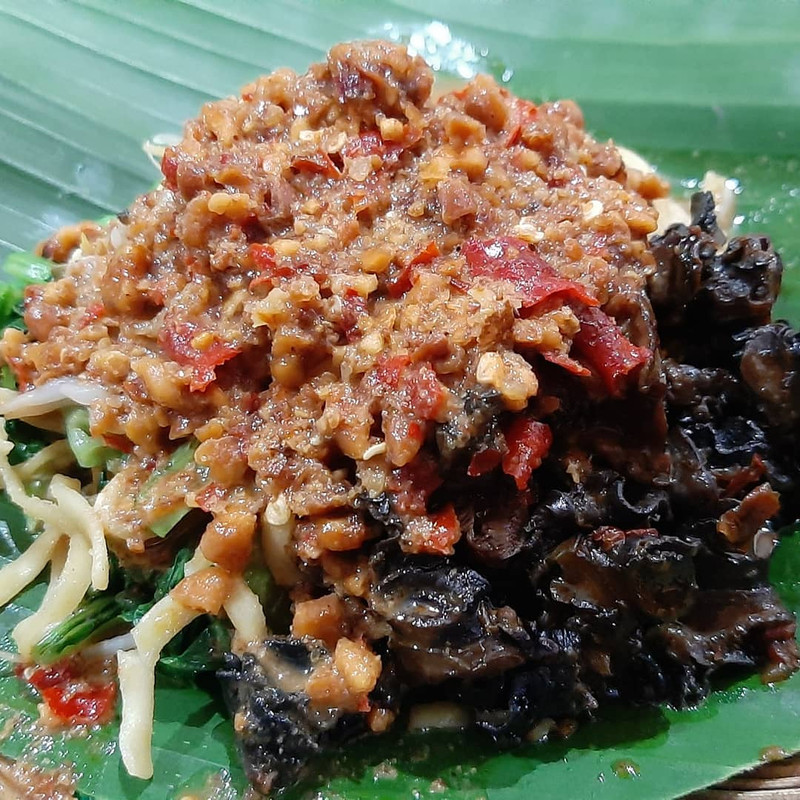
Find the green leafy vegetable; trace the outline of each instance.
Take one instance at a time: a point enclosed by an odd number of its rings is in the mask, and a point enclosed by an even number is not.
[[[177,525],[182,520],[190,513],[191,509],[187,506],[183,505],[164,515],[154,522],[150,524],[149,529],[155,535],[162,538],[168,535]]]
[[[22,318],[21,306],[25,287],[33,283],[45,282],[51,279],[53,262],[27,253],[9,253],[0,267],[0,279],[6,282],[0,282],[0,330],[9,327],[25,328]],[[33,456],[53,440],[48,435],[20,420],[8,420],[5,427],[14,444],[14,448],[9,456],[10,464],[18,464]],[[17,389],[17,383],[13,373],[8,365],[4,364],[0,367],[0,388]]]
[[[255,567],[247,570],[244,576],[249,588],[257,595],[264,610],[268,626],[271,631],[283,634],[288,633],[291,620],[291,604],[287,591],[276,584],[270,571],[263,567]]]
[[[25,288],[30,284],[48,282],[52,277],[53,262],[26,252],[16,252],[8,255],[0,267],[0,278],[3,282],[0,286],[0,327],[4,328],[9,326],[23,328],[21,305]],[[12,385],[7,388],[16,388]]]
[[[159,494],[159,485],[165,478],[185,470],[191,466],[195,468],[194,459],[194,454],[199,444],[197,440],[193,438],[177,448],[163,465],[157,468],[145,483],[139,494],[139,501],[143,500],[154,493]],[[193,510],[184,503],[164,514],[148,526],[154,535],[162,538],[171,532],[179,522]]]
[[[177,679],[193,681],[199,674],[217,670],[222,666],[224,653],[230,650],[231,642],[230,628],[218,619],[204,616],[180,633],[165,649],[158,663],[160,671]]]
[[[122,611],[122,618],[132,624],[136,624],[155,604],[169,593],[184,577],[186,563],[192,558],[193,548],[187,547],[177,551],[170,569],[164,572],[156,579],[153,589],[152,597],[144,602],[130,606]]]
[[[196,439],[192,439],[177,448],[163,465],[157,468],[144,484],[140,492],[140,499],[146,497],[163,478],[167,476],[181,471],[187,468],[193,461],[195,452],[199,443]]]
[[[47,259],[39,257],[27,252],[17,252],[9,255],[4,262],[2,269],[7,288],[17,292],[17,301],[21,299],[22,291],[26,286],[37,283],[43,283],[49,281],[52,277],[53,262]]]
[[[85,468],[91,468],[105,466],[109,460],[119,458],[122,454],[115,449],[107,446],[91,436],[89,428],[89,413],[87,408],[79,407],[68,412],[65,417],[65,431],[67,440],[78,464]]]
[[[19,299],[17,293],[13,287],[7,284],[3,284],[0,288],[0,325],[4,328],[19,320],[20,316],[18,308]],[[15,388],[15,382],[8,366],[4,366],[4,370],[11,376],[11,385],[8,385],[8,380],[6,375],[3,376],[2,384],[4,388]]]
[[[151,185],[156,174],[141,152],[141,141],[159,132],[177,132],[207,98],[228,95],[260,73],[285,64],[301,71],[335,41],[378,35],[410,38],[447,69],[490,70],[516,93],[533,98],[573,97],[582,105],[589,129],[640,150],[676,181],[697,181],[708,168],[739,180],[741,229],[770,233],[788,265],[779,312],[800,322],[800,172],[796,150],[800,135],[800,97],[795,90],[800,5],[772,2],[764,14],[753,14],[753,4],[711,0],[706,3],[574,0],[511,0],[488,8],[482,0],[376,2],[372,0],[291,2],[189,0],[179,3],[120,3],[116,0],[53,0],[45,4],[0,0],[0,136],[0,250],[28,249],[58,225],[119,210]],[[762,687],[752,678],[714,695],[704,708],[691,712],[624,712],[583,729],[567,743],[498,756],[480,742],[447,734],[398,744],[394,739],[359,745],[348,758],[346,777],[319,779],[312,789],[325,795],[392,800],[411,796],[508,800],[570,796],[576,800],[651,800],[678,796],[757,762],[761,748],[775,744],[791,751],[800,745],[800,678],[776,688]],[[77,763],[85,800],[165,800],[202,785],[208,773],[230,767],[242,783],[229,723],[217,700],[194,686],[159,686],[154,737],[156,777],[150,784],[125,777],[113,748],[114,727],[75,741],[57,741],[38,756],[52,764]],[[800,545],[793,536],[782,544],[775,560],[775,580],[794,611],[800,611]],[[0,679],[0,725],[18,713],[35,718],[35,704],[11,675]],[[25,593],[0,614],[4,632],[39,601],[41,586]],[[2,744],[3,752],[16,757],[31,743],[29,730],[20,725]],[[635,760],[640,776],[630,781],[615,777],[614,763]],[[6,516],[0,499],[0,514],[12,531],[22,533],[21,520]],[[446,782],[444,794],[428,794],[436,777]],[[0,315],[14,307],[0,291]],[[0,547],[8,545],[0,526]]]
[[[16,390],[17,386],[16,380],[9,366],[4,363],[0,368],[0,388]]]
[[[45,432],[30,425],[20,420],[6,420],[6,430],[9,436],[14,443],[14,447],[9,456],[9,461],[13,466],[29,459],[54,440]]]
[[[88,644],[102,640],[110,630],[119,627],[121,608],[115,596],[101,595],[85,599],[69,617],[46,634],[35,646],[32,651],[33,660],[41,664],[47,664],[69,656]]]

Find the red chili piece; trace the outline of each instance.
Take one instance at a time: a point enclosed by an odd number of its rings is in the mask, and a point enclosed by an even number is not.
[[[420,418],[424,420],[434,419],[442,409],[445,398],[444,388],[436,373],[429,364],[423,363],[415,370],[411,371],[407,374],[406,387],[410,409]]]
[[[453,553],[453,546],[461,538],[461,527],[453,505],[449,504],[442,510],[434,514],[428,515],[430,526],[425,526],[424,537],[418,544],[418,552],[423,552],[441,555],[449,555]]]
[[[519,139],[523,125],[535,119],[537,112],[537,108],[535,104],[529,101],[523,99],[515,98],[509,124],[504,143],[507,148],[514,145]]]
[[[405,294],[413,285],[416,270],[412,264],[408,264],[398,268],[392,272],[386,282],[387,293],[393,298],[398,298]]]
[[[85,327],[98,320],[105,312],[105,308],[102,302],[97,302],[91,304],[86,307],[84,314],[80,322],[80,327]]]
[[[395,496],[395,507],[400,514],[415,515],[425,514],[428,500],[433,493],[442,483],[442,479],[439,474],[436,462],[431,458],[421,454],[409,464],[392,470],[387,482],[387,487]]]
[[[491,449],[487,449],[476,453],[473,455],[467,470],[467,475],[471,477],[479,476],[490,472],[500,464],[502,459],[502,454],[497,450]]]
[[[292,168],[304,172],[315,174],[320,174],[326,177],[333,178],[341,177],[341,173],[331,159],[328,154],[320,150],[304,156],[298,156],[292,159],[291,164]]]
[[[393,389],[398,387],[401,377],[406,369],[410,365],[411,361],[410,356],[402,354],[383,358],[378,362],[376,369],[378,381]]]
[[[226,489],[216,484],[211,484],[196,494],[195,499],[197,506],[207,513],[211,513],[224,495]]]
[[[22,667],[18,672],[18,676],[23,678],[31,685],[39,691],[56,686],[75,679],[75,675],[69,662],[62,662],[51,665],[37,668],[25,679]]]
[[[341,152],[343,156],[351,158],[364,156],[379,155],[382,159],[385,166],[393,165],[398,161],[403,150],[403,146],[398,143],[385,141],[378,130],[371,130],[350,138],[343,147]]]
[[[591,375],[591,371],[586,367],[566,354],[555,351],[542,350],[540,353],[544,359],[552,363],[565,369],[575,375],[582,377],[586,377]]]
[[[514,237],[499,237],[482,241],[472,240],[465,243],[462,250],[473,276],[483,276],[510,281],[522,296],[524,308],[533,308],[547,298],[560,295],[565,302],[571,301],[593,307],[600,303],[581,284],[560,277],[554,269],[531,249],[524,241]]]
[[[613,319],[598,308],[584,308],[577,314],[581,327],[573,339],[573,350],[599,377],[610,394],[619,394],[627,378],[651,359],[652,353],[648,348],[635,346],[625,337]]]
[[[430,263],[441,254],[438,246],[435,241],[430,241],[426,247],[412,258],[409,263],[412,266],[425,265]]]
[[[112,681],[94,684],[75,675],[69,662],[38,668],[26,679],[28,683],[38,690],[50,712],[63,723],[73,725],[89,725],[107,721],[111,716],[116,698],[116,686]]]
[[[502,459],[502,468],[505,473],[513,478],[519,490],[523,491],[527,486],[533,471],[539,467],[549,451],[553,440],[552,433],[548,425],[528,417],[516,417],[504,432],[508,450]]]
[[[275,272],[277,263],[275,251],[273,245],[257,243],[250,245],[249,250],[250,255],[258,269],[262,272],[271,275]]]
[[[192,343],[198,333],[198,326],[191,322],[183,322],[164,328],[158,339],[170,358],[180,365],[192,367],[193,372],[190,387],[191,392],[202,392],[216,379],[215,368],[230,360],[240,352],[239,348],[215,338],[209,346],[202,350],[195,348]]]
[[[127,437],[120,435],[109,433],[103,435],[103,439],[106,445],[121,452],[129,454],[133,452],[134,446],[132,442]]]
[[[109,718],[116,698],[116,686],[112,683],[93,686],[87,685],[85,689],[72,686],[59,686],[42,690],[41,694],[50,711],[60,720],[70,725],[89,725],[99,723]]]
[[[394,268],[386,282],[386,288],[389,295],[394,298],[399,298],[409,290],[414,284],[418,267],[429,264],[440,255],[439,246],[432,240],[425,248],[418,253],[407,263],[402,266]]]
[[[367,304],[366,299],[349,289],[346,294],[340,298],[342,304],[341,323],[341,328],[348,342],[351,342],[358,338],[359,332],[357,328],[359,317],[367,312]]]

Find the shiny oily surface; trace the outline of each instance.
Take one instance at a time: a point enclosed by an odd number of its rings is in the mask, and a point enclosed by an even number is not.
[[[800,8],[775,1],[757,15],[749,2],[657,2],[560,2],[491,4],[444,0],[431,18],[429,3],[317,2],[263,2],[122,4],[109,0],[55,1],[27,4],[1,0],[0,21],[0,248],[27,248],[59,224],[120,210],[158,177],[140,151],[141,141],[158,132],[177,131],[206,98],[228,94],[257,74],[285,63],[302,70],[336,40],[381,34],[413,42],[436,65],[466,77],[486,68],[518,94],[536,99],[570,96],[582,104],[590,130],[640,150],[687,191],[709,167],[740,182],[741,228],[770,233],[788,265],[781,312],[799,320],[800,295],[793,292],[800,253],[800,171],[795,148],[800,135],[800,104],[796,92]],[[721,778],[758,761],[760,748],[774,744],[790,750],[799,745],[800,685],[796,680],[776,691],[749,682],[728,688],[695,713],[620,716],[577,735],[567,744],[492,757],[479,742],[454,743],[451,733],[411,739],[401,750],[391,741],[350,763],[352,774],[311,788],[327,797],[436,797],[473,798],[561,797],[567,784],[576,798],[672,797]],[[168,687],[159,697],[156,740],[164,782],[149,786],[122,777],[104,731],[89,738],[94,751],[82,787],[91,797],[175,797],[179,788],[235,758],[220,710],[208,696]],[[83,743],[45,739],[36,745],[46,759],[81,758]],[[13,677],[6,677],[0,691],[7,704],[3,720],[16,712],[33,714],[31,699],[18,696]],[[640,773],[637,779],[618,779],[613,764],[626,759],[636,762]],[[798,608],[793,569],[781,576],[787,601]],[[17,755],[26,744],[11,737],[2,746]],[[25,598],[2,619],[22,613]]]

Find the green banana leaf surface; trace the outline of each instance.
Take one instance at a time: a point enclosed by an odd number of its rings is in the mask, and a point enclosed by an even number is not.
[[[28,249],[60,225],[120,211],[159,178],[140,145],[156,133],[176,134],[206,99],[230,94],[257,75],[283,65],[302,71],[337,40],[383,37],[409,43],[444,75],[466,78],[485,70],[514,92],[535,100],[571,97],[581,104],[590,131],[640,151],[671,179],[677,193],[689,193],[709,168],[737,181],[737,229],[767,233],[783,255],[786,268],[778,314],[800,323],[800,4],[778,0],[439,0],[69,0],[0,0],[0,254]],[[763,686],[754,677],[721,687],[700,710],[616,711],[583,728],[569,740],[500,754],[479,740],[452,733],[387,738],[360,745],[326,765],[295,793],[350,800],[434,797],[476,800],[570,797],[574,800],[654,800],[677,797],[756,763],[771,749],[800,750],[800,675],[779,686]],[[163,800],[204,788],[220,800],[239,798],[244,785],[229,720],[213,687],[159,683],[154,736],[155,778],[149,783],[127,777],[116,752],[114,725],[78,737],[38,730],[36,701],[8,668],[0,672],[0,753],[47,766],[74,765],[81,798]],[[791,609],[800,613],[800,536],[788,535],[774,558],[773,579]],[[13,507],[0,502],[0,558],[10,559],[27,543],[24,521]],[[10,649],[9,631],[41,598],[42,586],[33,586],[0,614],[0,649]]]

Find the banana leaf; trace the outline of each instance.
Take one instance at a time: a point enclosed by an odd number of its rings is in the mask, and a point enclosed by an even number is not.
[[[444,75],[466,77],[488,71],[515,93],[537,100],[570,97],[581,103],[590,131],[641,151],[683,192],[690,191],[708,168],[738,181],[737,227],[770,235],[784,256],[786,271],[778,313],[800,323],[800,68],[800,5],[775,0],[505,0],[251,0],[0,0],[0,254],[28,249],[60,225],[120,211],[159,177],[140,148],[143,141],[157,133],[177,133],[205,100],[229,94],[259,73],[284,65],[303,70],[337,40],[378,36],[408,42]],[[327,765],[301,789],[329,797],[400,799],[427,794],[457,800],[517,800],[569,796],[575,800],[674,798],[758,762],[768,748],[800,749],[800,676],[768,688],[752,678],[721,687],[703,708],[682,713],[667,709],[610,713],[566,741],[499,755],[478,740],[451,733],[377,740]],[[148,783],[126,777],[116,750],[114,725],[81,736],[35,735],[36,701],[9,669],[0,674],[0,753],[49,765],[74,764],[82,798],[174,798],[216,780],[215,798],[232,799],[244,788],[229,722],[212,687],[159,684],[154,739],[156,777]],[[777,554],[772,576],[789,605],[800,613],[800,539],[788,537]],[[11,558],[28,537],[21,517],[0,501],[0,557]],[[38,603],[43,587],[35,585],[0,614],[0,647],[9,647],[8,631]]]

